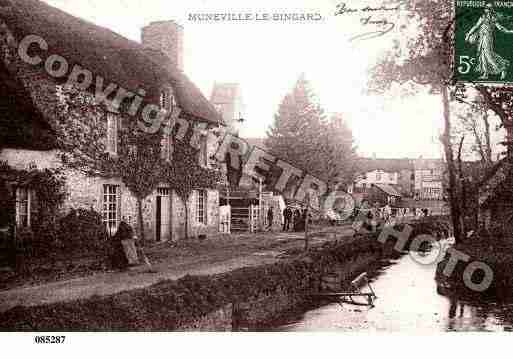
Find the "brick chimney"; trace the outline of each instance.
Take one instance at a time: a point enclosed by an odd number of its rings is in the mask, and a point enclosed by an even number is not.
[[[174,21],[170,20],[171,21],[162,21],[152,22],[142,29],[141,40],[144,47],[154,50],[159,50],[169,58],[172,65],[182,72],[183,70],[183,27]]]

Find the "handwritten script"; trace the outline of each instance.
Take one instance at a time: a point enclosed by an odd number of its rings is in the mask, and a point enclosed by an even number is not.
[[[335,16],[354,15],[359,16],[361,25],[371,30],[352,36],[348,41],[363,40],[370,39],[382,36],[393,30],[396,25],[390,18],[391,13],[400,11],[406,0],[400,0],[394,5],[387,5],[383,4],[375,6],[367,5],[363,7],[352,7],[344,2],[337,4],[335,14]]]

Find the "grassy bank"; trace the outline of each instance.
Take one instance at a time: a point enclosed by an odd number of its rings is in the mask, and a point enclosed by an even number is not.
[[[302,233],[265,232],[256,234],[242,233],[227,235],[221,234],[204,239],[191,238],[186,241],[180,241],[149,244],[145,246],[145,251],[152,264],[156,267],[161,267],[169,264],[178,265],[185,265],[200,259],[213,264],[220,261],[227,260],[258,251],[273,250],[278,250],[290,243],[299,242],[293,238],[277,241],[278,236],[288,235],[302,237]],[[60,281],[81,278],[113,271],[110,261],[111,248],[107,245],[99,250],[92,252],[71,251],[61,252],[52,251],[41,258],[31,258],[23,256],[24,268],[23,272],[9,271],[0,271],[0,290],[6,290],[26,286],[35,286]],[[333,227],[313,226],[312,236],[316,238],[323,238],[333,231]]]
[[[0,314],[0,330],[9,331],[65,331],[76,330],[99,331],[139,331],[178,330],[192,322],[229,304],[247,302],[264,294],[271,295],[276,292],[285,292],[293,296],[301,296],[317,287],[321,277],[335,265],[353,260],[364,254],[374,253],[378,259],[381,255],[383,248],[375,238],[369,236],[356,242],[341,244],[331,243],[302,256],[283,260],[275,264],[249,268],[245,268],[214,276],[187,276],[175,281],[166,280],[146,288],[128,291],[102,297],[98,296],[76,301],[31,307],[17,307]]]
[[[454,272],[450,277],[446,277],[442,272],[448,261],[448,257],[438,265],[437,274],[437,280],[441,283],[450,288],[459,292],[465,296],[483,296],[500,298],[506,300],[513,298],[513,294],[511,290],[513,287],[513,254],[513,232],[501,228],[495,228],[497,229],[487,230],[482,229],[472,235],[461,243],[456,244],[454,248],[470,257],[468,262],[459,262],[455,268]],[[474,261],[485,262],[493,270],[493,280],[491,285],[487,290],[482,293],[470,291],[465,285],[463,281],[463,274],[467,264]],[[482,272],[476,271],[471,280],[476,283],[480,282],[482,278]]]
[[[366,270],[372,261],[397,255],[392,248],[396,243],[392,237],[384,247],[377,239],[378,233],[361,236],[353,240],[331,241],[312,249],[307,253],[298,253],[295,246],[291,247],[286,257],[275,263],[243,268],[214,275],[186,276],[176,280],[164,280],[140,289],[133,289],[110,295],[89,297],[72,301],[25,307],[18,306],[0,313],[0,330],[7,331],[161,331],[182,330],[188,328],[206,328],[195,324],[214,313],[226,312],[231,308],[241,307],[252,310],[251,305],[261,303],[260,308],[271,311],[284,309],[289,304],[288,297],[293,304],[311,292],[318,292],[322,277],[337,270],[346,284],[357,275]],[[412,224],[414,229],[411,238],[419,234],[443,235],[445,225],[433,220]],[[282,304],[279,308],[270,308],[277,297]],[[215,330],[215,325],[207,324],[206,329]]]

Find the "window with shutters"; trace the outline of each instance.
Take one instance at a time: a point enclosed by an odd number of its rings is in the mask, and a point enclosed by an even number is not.
[[[32,222],[37,214],[37,208],[35,191],[25,187],[21,187],[16,190],[16,223],[17,227],[22,228],[27,228],[31,227]]]
[[[159,103],[160,109],[169,110],[169,104],[168,95],[167,91],[162,91],[160,95],[160,98]]]
[[[172,140],[173,142],[171,131],[167,131],[171,126],[171,119],[169,116],[168,119],[164,122],[166,127],[166,131],[162,131],[161,146],[161,158],[167,161],[172,161],[173,144]]]
[[[166,129],[162,131],[161,148],[161,154],[162,158],[170,162],[172,158],[173,146],[171,130],[172,123],[171,122],[171,117],[168,117],[164,122]],[[169,87],[161,92],[159,104],[160,108],[170,113],[176,105],[176,103],[172,88]]]
[[[117,229],[120,217],[120,189],[118,185],[104,184],[103,187],[103,204],[102,211],[103,221],[106,225],[109,234],[115,234]]]
[[[159,100],[159,108],[167,111],[171,111],[172,109],[176,104],[175,99],[172,88],[170,87],[161,92]]]
[[[207,200],[207,194],[206,190],[199,190],[197,191],[196,202],[196,217],[197,223],[199,223],[206,224],[207,222],[206,214]]]
[[[108,112],[107,117],[107,147],[106,145],[107,152],[113,155],[117,155],[117,146],[118,128],[118,124],[117,117],[113,114]]]

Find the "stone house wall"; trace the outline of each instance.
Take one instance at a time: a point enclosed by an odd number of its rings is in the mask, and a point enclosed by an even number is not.
[[[59,101],[58,82],[46,73],[42,65],[35,66],[24,63],[14,52],[17,47],[16,41],[5,23],[0,20],[0,48],[2,56],[0,60],[4,62],[11,73],[16,76],[31,95],[31,99],[35,106],[46,118],[51,120],[57,116],[56,111]],[[68,197],[63,207],[63,212],[72,208],[92,208],[100,212],[102,211],[103,184],[118,185],[120,190],[120,218],[124,218],[132,225],[136,223],[137,214],[136,209],[136,200],[120,179],[97,178],[89,177],[77,172],[67,170],[65,174]],[[20,169],[26,169],[31,165],[39,169],[60,167],[61,163],[55,151],[30,151],[22,149],[3,149],[0,153],[0,160],[5,160],[13,167]],[[207,202],[207,226],[202,226],[195,223],[194,216],[194,195],[190,199],[190,206],[189,235],[217,233],[218,228],[218,219],[219,197],[217,191],[209,190]],[[143,216],[145,233],[150,240],[155,238],[156,208],[156,191],[143,201]],[[182,209],[183,205],[177,196],[173,196],[173,234],[172,238],[179,239],[183,238],[185,218]],[[207,157],[212,155],[217,147],[215,137],[207,136]]]
[[[125,220],[133,226],[137,221],[136,200],[120,179],[114,178],[89,177],[72,170],[65,170],[67,198],[62,208],[63,214],[73,208],[92,208],[101,213],[103,201],[103,184],[119,185],[120,195],[119,210],[120,218]],[[7,161],[9,165],[17,169],[26,169],[34,165],[39,169],[56,168],[61,165],[56,151],[37,151],[14,149],[5,149],[0,152],[0,160]],[[198,224],[196,220],[196,190],[189,199],[189,236],[194,237],[202,234],[211,235],[218,233],[219,224],[219,195],[217,190],[207,190],[206,210],[207,225]],[[185,207],[182,200],[173,192],[172,199],[172,226],[173,230],[171,238],[175,240],[183,239],[185,234]],[[156,209],[156,202],[157,192],[156,190],[143,201],[143,219],[146,237],[150,241],[155,241]],[[161,187],[165,187],[165,183]]]
[[[206,213],[207,224],[205,225],[197,222],[196,204],[198,192],[194,191],[191,195],[188,201],[189,214],[188,229],[189,227],[188,235],[191,237],[195,237],[201,235],[212,235],[218,233],[219,225],[219,193],[215,190],[206,190],[207,195],[206,206],[207,215]],[[183,202],[177,194],[173,192],[173,222],[172,220],[174,238],[179,239],[183,239],[185,236],[185,206]]]

